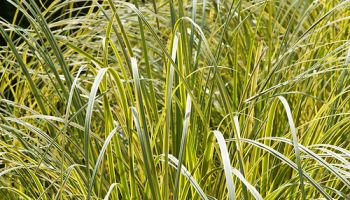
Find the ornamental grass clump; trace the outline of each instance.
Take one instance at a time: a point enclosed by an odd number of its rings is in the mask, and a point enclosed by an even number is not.
[[[350,118],[350,78],[349,74],[350,60],[350,1],[310,1],[275,0],[175,1],[146,1],[86,0],[44,2],[32,0],[8,0],[16,9],[12,20],[0,19],[0,34],[6,45],[0,47],[0,199],[185,199],[350,199],[350,148],[349,144]],[[28,22],[26,27],[17,24],[22,20]]]

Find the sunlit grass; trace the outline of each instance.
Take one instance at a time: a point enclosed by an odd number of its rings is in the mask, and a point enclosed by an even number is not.
[[[44,8],[33,0],[10,0],[30,23],[30,27],[21,27],[0,19],[0,33],[8,44],[0,49],[0,199],[216,199],[350,199],[350,148],[349,144],[350,118],[349,72],[350,56],[350,1],[294,1],[290,0],[234,1],[152,1],[145,3],[134,1],[87,1],[83,7],[76,7],[72,3],[84,1],[54,1]]]

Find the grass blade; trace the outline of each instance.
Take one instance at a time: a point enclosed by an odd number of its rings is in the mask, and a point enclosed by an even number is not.
[[[221,154],[221,158],[223,163],[225,174],[227,184],[227,188],[229,193],[229,199],[232,200],[236,199],[235,192],[235,187],[233,181],[232,173],[231,168],[231,162],[229,156],[228,151],[225,140],[220,131],[213,131],[219,145]]]
[[[103,68],[98,71],[98,72],[96,76],[90,92],[88,104],[85,121],[85,131],[84,129],[85,142],[84,140],[85,158],[86,174],[87,182],[86,184],[89,189],[90,176],[89,163],[89,154],[90,148],[89,150],[90,138],[90,127],[93,109],[95,98],[99,85],[108,69],[109,68]],[[90,194],[90,190],[88,196],[89,199]]]
[[[288,103],[286,99],[282,96],[278,96],[278,98],[282,103],[285,109],[288,119],[288,120],[292,135],[292,139],[297,162],[298,169],[300,181],[300,187],[302,194],[302,199],[306,200],[305,188],[304,190],[303,172],[301,164],[298,142],[297,133],[292,116],[292,114]]]
[[[197,182],[186,168],[182,165],[181,168],[181,172],[191,183],[192,185],[198,193],[203,200],[208,200],[208,198],[207,196],[201,188]],[[171,162],[170,161],[170,165],[179,170],[180,166],[178,162],[179,162],[175,157],[170,154],[169,157],[168,157]]]
[[[189,95],[187,96],[186,109],[186,110],[184,119],[182,135],[179,157],[178,162],[178,168],[176,174],[175,182],[175,186],[174,199],[178,199],[179,185],[179,183],[180,173],[184,157],[184,155],[186,143],[188,128],[189,121],[191,109],[191,99]]]

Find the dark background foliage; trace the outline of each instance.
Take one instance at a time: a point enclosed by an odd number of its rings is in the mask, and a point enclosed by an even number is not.
[[[0,16],[2,19],[12,23],[12,21],[16,11],[16,7],[15,7],[6,0],[0,0]],[[23,18],[21,14],[20,17],[16,20],[16,24],[20,25],[20,26],[24,27],[28,25],[28,22],[24,19],[20,19]],[[1,35],[0,36],[0,45],[2,46],[6,45],[6,43]]]
[[[0,19],[8,22],[13,23],[13,20],[16,13],[17,8],[10,3],[6,0],[0,0]],[[76,16],[80,16],[86,14],[92,1],[86,1],[82,0],[80,1],[74,2],[73,8],[83,8],[71,13]],[[15,24],[25,28],[29,25],[29,23],[26,19],[20,11],[17,16]],[[50,5],[52,1],[48,0],[40,2],[39,0],[35,0],[35,1],[37,5],[40,9],[44,10],[44,7],[46,7]],[[57,17],[62,16],[61,14],[62,10],[67,8],[63,8],[52,14],[50,18],[46,19],[47,21],[56,20],[57,20]],[[0,46],[4,46],[7,44],[6,43],[0,33]],[[13,40],[17,38],[18,38],[15,34]]]

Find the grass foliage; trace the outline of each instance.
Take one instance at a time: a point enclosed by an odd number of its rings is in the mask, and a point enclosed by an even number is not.
[[[30,23],[29,27],[19,27],[11,21],[0,20],[0,33],[8,45],[0,47],[0,199],[231,199],[350,199],[350,112],[349,77],[350,57],[350,0],[232,0],[217,1],[195,0],[155,0],[144,3],[140,1],[55,0],[47,7],[33,0],[9,0]],[[86,6],[76,7],[75,2]]]

